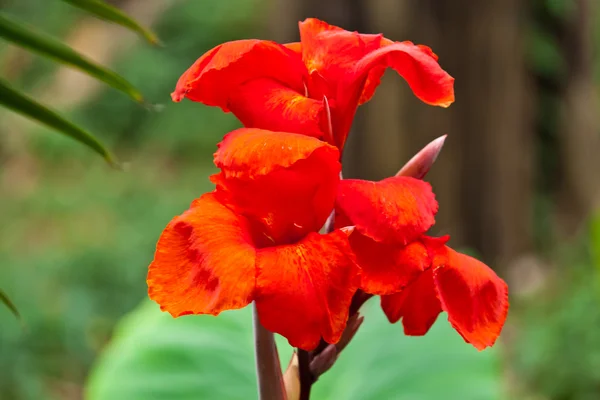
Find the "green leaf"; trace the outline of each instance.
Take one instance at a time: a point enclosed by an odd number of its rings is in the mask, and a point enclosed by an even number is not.
[[[146,39],[150,43],[154,45],[159,45],[160,41],[154,33],[142,26],[119,9],[99,0],[62,0],[74,6],[84,10],[98,17],[117,24],[127,28],[138,33]]]
[[[86,393],[89,400],[127,399],[132,400],[174,399],[179,400],[214,399],[243,399],[256,398],[250,307],[240,310],[226,312],[218,316],[188,316],[176,319],[165,313],[160,312],[157,305],[147,302],[124,319],[117,329],[113,340],[98,361],[89,378]],[[419,400],[457,399],[466,400],[498,400],[501,392],[501,375],[496,351],[478,352],[460,338],[443,317],[439,319],[427,336],[420,338],[402,336],[402,326],[389,324],[374,302],[367,309],[365,322],[351,344],[346,348],[333,368],[320,378],[313,388],[312,400],[376,400],[380,399]],[[287,364],[291,351],[285,340],[279,340],[283,367]]]
[[[594,214],[591,219],[590,224],[590,229],[589,238],[591,250],[592,260],[593,265],[600,271],[600,211]]]
[[[17,308],[7,295],[1,288],[0,290],[0,303],[4,304],[7,308],[9,308],[14,315],[18,318],[20,319],[20,315]]]
[[[148,302],[126,318],[118,328],[114,340],[103,356],[91,377],[86,398],[90,400],[109,399],[147,400],[172,399],[246,399],[255,397],[256,389],[252,345],[251,314],[249,309],[223,313],[218,318],[206,316],[173,319],[169,314],[159,312],[157,304]]]
[[[52,58],[61,63],[72,66],[105,83],[114,88],[123,92],[138,102],[143,102],[143,96],[136,88],[125,79],[116,73],[88,59],[60,41],[47,34],[37,31],[32,28],[10,18],[0,12],[0,37],[17,45],[29,49],[47,57]]]
[[[431,330],[423,337],[410,337],[404,336],[401,324],[390,324],[379,307],[379,301],[374,301],[365,308],[365,320],[355,338],[344,351],[332,369],[321,377],[314,387],[314,399],[377,400],[438,400],[442,399],[479,400],[502,400],[502,373],[497,347],[480,352],[465,342],[461,337],[450,325],[445,314],[441,314]]]
[[[0,78],[0,105],[4,106],[14,111],[39,122],[64,134],[86,145],[101,155],[113,166],[117,167],[118,165],[114,157],[105,146],[90,133],[67,120],[55,112],[45,107],[29,97],[11,87],[4,79]]]

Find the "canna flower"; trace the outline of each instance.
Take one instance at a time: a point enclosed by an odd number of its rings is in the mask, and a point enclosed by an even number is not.
[[[319,138],[342,149],[358,105],[366,103],[372,97],[386,68],[391,67],[406,80],[415,95],[427,104],[446,107],[454,101],[453,78],[440,67],[436,56],[429,47],[406,42],[394,42],[379,35],[350,32],[316,19],[310,18],[299,24],[300,42],[283,44],[262,40],[239,40],[222,44],[206,52],[181,76],[172,95],[173,101],[180,101],[185,97],[232,113],[247,127],[299,133]]]
[[[366,293],[380,295],[382,309],[392,324],[402,319],[405,335],[425,335],[442,311],[447,312],[450,323],[466,341],[480,350],[493,345],[500,333],[506,318],[508,309],[508,295],[506,283],[484,264],[473,258],[455,251],[446,245],[449,237],[433,238],[425,235],[426,231],[433,226],[438,208],[437,202],[429,184],[421,180],[404,176],[397,176],[377,182],[348,179],[340,182],[336,202],[336,227],[352,225],[356,228],[350,237],[350,243],[361,269],[359,288]]]
[[[346,325],[351,299],[358,287],[358,268],[348,242],[347,231],[339,230],[323,235],[318,233],[333,208],[340,174],[339,149],[315,138],[299,134],[243,128],[225,135],[214,156],[214,163],[221,171],[211,177],[217,188],[193,201],[189,209],[172,220],[164,230],[157,244],[155,256],[149,268],[147,280],[150,298],[175,317],[190,314],[218,314],[225,310],[242,308],[254,300],[262,326],[286,337],[292,346],[308,350],[314,349],[322,338],[331,344],[338,341]]]
[[[233,113],[246,127],[225,135],[213,159],[220,172],[210,178],[217,188],[195,200],[187,211],[173,219],[162,233],[148,274],[149,296],[175,317],[190,314],[216,314],[255,302],[260,323],[267,329],[285,336],[292,346],[312,351],[323,341],[337,344],[345,330],[353,302],[362,292],[381,296],[382,309],[392,324],[401,319],[407,335],[424,335],[444,310],[451,324],[465,340],[480,350],[493,345],[502,329],[508,310],[507,285],[488,266],[447,246],[448,237],[435,238],[425,235],[435,222],[438,205],[430,185],[421,180],[437,156],[443,139],[419,154],[404,167],[398,176],[377,182],[358,180],[340,180],[340,156],[358,106],[371,99],[386,68],[391,67],[405,79],[415,95],[427,104],[446,107],[454,101],[453,78],[441,68],[431,48],[407,42],[393,42],[380,35],[358,34],[312,18],[300,23],[300,42],[284,44],[254,39],[223,43],[204,54],[181,76],[172,95],[174,102],[186,98]],[[335,208],[335,230],[324,235],[317,233]]]

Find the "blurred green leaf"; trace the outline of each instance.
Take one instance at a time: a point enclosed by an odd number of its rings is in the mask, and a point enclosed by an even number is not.
[[[514,343],[511,359],[512,372],[519,378],[518,386],[532,396],[526,398],[547,399],[591,400],[598,399],[600,383],[600,336],[597,332],[600,325],[600,293],[598,289],[598,276],[589,265],[573,262],[568,264],[557,264],[570,273],[560,275],[561,285],[550,286],[547,293],[538,293],[534,302],[531,302],[517,314],[518,339]]]
[[[530,50],[526,55],[529,63],[536,73],[546,77],[560,77],[564,76],[566,69],[565,61],[560,52],[559,45],[556,38],[538,27],[534,25],[530,29],[528,37]]]
[[[7,295],[1,288],[0,290],[0,303],[4,304],[7,308],[9,308],[14,315],[18,318],[20,318],[20,315],[17,308]]]
[[[72,5],[88,12],[98,17],[117,24],[127,28],[138,33],[146,39],[150,43],[154,45],[159,45],[160,41],[154,33],[143,27],[133,19],[119,9],[99,0],[62,0]]]
[[[118,328],[114,340],[91,376],[86,398],[90,400],[109,399],[147,400],[162,399],[246,399],[255,397],[255,382],[249,310],[225,313],[217,318],[205,317],[188,317],[175,319],[160,311],[155,303],[145,303],[142,307],[128,316]]]
[[[450,326],[445,313],[441,315],[425,337],[410,337],[404,336],[401,324],[390,324],[380,309],[379,301],[374,301],[365,307],[365,321],[356,336],[333,368],[321,377],[314,387],[312,396],[317,400],[439,400],[443,399],[478,400],[498,400],[503,399],[502,375],[498,347],[479,352],[470,345],[465,343],[459,334]]]
[[[124,78],[112,71],[86,58],[68,46],[53,37],[37,31],[21,22],[12,19],[0,13],[0,37],[45,56],[52,58],[61,63],[69,65],[78,69],[116,89],[123,92],[138,102],[143,102],[143,96],[137,89]]]
[[[106,147],[90,133],[67,120],[55,112],[45,107],[29,97],[11,87],[5,80],[0,78],[0,104],[14,111],[48,126],[86,145],[104,157],[107,162],[114,166],[118,166],[116,160]]]
[[[576,11],[577,3],[570,0],[546,0],[545,5],[550,14],[555,17],[563,19],[567,19]]]
[[[217,317],[207,316],[191,316],[175,319],[165,313],[161,313],[155,304],[145,303],[121,323],[112,342],[98,362],[89,379],[86,393],[89,400],[127,399],[132,400],[173,399],[247,399],[256,397],[250,308],[226,312]],[[354,340],[341,356],[334,368],[321,377],[313,389],[312,399],[375,400],[379,399],[414,400],[458,399],[465,400],[496,400],[501,398],[501,383],[499,363],[494,351],[478,352],[460,338],[442,318],[424,338],[404,337],[401,326],[389,324],[375,304],[366,311],[367,318]],[[280,352],[283,367],[287,364],[292,349],[280,339]]]
[[[591,217],[590,236],[590,244],[592,256],[592,262],[595,267],[600,271],[600,211],[598,211]]]

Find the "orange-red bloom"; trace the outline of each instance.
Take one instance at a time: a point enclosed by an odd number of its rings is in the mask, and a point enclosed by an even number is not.
[[[280,131],[295,132],[321,138],[342,148],[350,128],[357,106],[366,102],[372,97],[386,68],[391,67],[403,77],[417,97],[428,104],[446,107],[454,101],[453,78],[439,66],[436,55],[428,47],[406,42],[394,42],[379,35],[361,34],[347,31],[319,20],[310,18],[299,24],[301,41],[282,45],[271,41],[255,40],[242,40],[224,43],[205,53],[181,76],[172,95],[173,100],[180,101],[184,97],[233,112],[245,126]]]
[[[361,269],[360,290],[382,296],[382,307],[391,323],[402,319],[406,335],[424,335],[435,321],[440,312],[446,311],[450,322],[465,340],[480,350],[493,345],[503,326],[508,310],[507,285],[488,266],[470,257],[459,253],[445,245],[448,238],[433,238],[425,236],[425,232],[433,225],[438,206],[429,184],[413,178],[399,176],[376,182],[357,180],[344,180],[340,182],[336,204],[336,226],[354,225],[355,229],[349,239]]]
[[[424,235],[434,225],[438,204],[428,182],[400,175],[377,182],[340,179],[340,156],[357,108],[372,97],[386,68],[394,68],[407,82],[415,95],[427,104],[446,107],[454,101],[453,78],[441,68],[430,48],[408,42],[393,42],[381,36],[347,31],[312,18],[300,23],[300,42],[284,44],[260,40],[242,40],[224,43],[205,53],[182,75],[172,96],[174,102],[187,98],[234,113],[246,127],[225,135],[213,159],[220,172],[210,178],[217,188],[195,200],[187,211],[173,219],[162,233],[148,274],[149,296],[174,316],[190,314],[216,314],[255,302],[261,324],[269,330],[284,335],[293,346],[313,350],[321,340],[336,344],[344,331],[353,297],[360,290],[381,297],[382,307],[390,322],[402,321],[407,335],[424,335],[443,310],[462,337],[478,349],[493,345],[503,326],[508,310],[507,285],[487,266],[446,246],[447,238],[434,238]],[[402,169],[401,174],[423,177],[439,153],[443,139],[432,143]],[[335,231],[322,235],[318,233],[335,206]]]
[[[340,171],[338,149],[317,139],[304,135],[244,128],[227,134],[213,158],[222,172],[212,177],[217,186],[216,190],[195,200],[187,211],[172,220],[161,235],[148,275],[149,295],[165,310],[176,316],[191,314],[218,314],[223,310],[241,308],[255,300],[261,323],[269,330],[284,335],[292,345],[305,349],[314,349],[322,338],[333,344],[338,341],[346,324],[351,299],[357,288],[358,269],[345,232],[338,230],[326,235],[316,233],[324,223],[333,207]]]

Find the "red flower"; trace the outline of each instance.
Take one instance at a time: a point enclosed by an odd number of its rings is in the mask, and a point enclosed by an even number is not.
[[[438,66],[437,56],[428,47],[406,42],[393,42],[380,35],[370,35],[351,32],[315,19],[308,19],[299,24],[301,42],[282,45],[271,41],[255,40],[242,40],[224,43],[205,53],[182,75],[171,98],[178,102],[184,97],[233,112],[245,126],[280,131],[295,132],[321,138],[342,148],[350,128],[357,106],[366,102],[371,98],[386,68],[391,67],[403,77],[417,97],[428,104],[447,107],[454,101],[453,78]]]
[[[268,329],[287,337],[291,345],[309,350],[315,348],[322,338],[332,344],[338,341],[345,327],[351,299],[357,289],[358,270],[345,231],[338,230],[326,235],[316,233],[324,223],[333,207],[340,169],[338,149],[312,137],[296,134],[243,128],[228,134],[220,144],[213,160],[222,172],[212,177],[217,186],[216,190],[195,200],[187,211],[170,222],[159,239],[154,259],[149,268],[148,281],[150,297],[175,317],[188,314],[218,314],[224,310],[241,308],[255,300],[261,323]]]
[[[360,289],[368,293],[382,296],[382,307],[391,323],[402,319],[406,335],[424,335],[435,321],[440,312],[446,311],[452,325],[465,340],[480,350],[493,345],[499,334],[505,321],[508,309],[507,286],[488,266],[470,257],[459,253],[445,245],[449,237],[433,238],[425,236],[425,232],[433,225],[438,206],[429,184],[423,181],[408,177],[393,177],[377,182],[358,180],[344,180],[340,182],[336,203],[336,226],[354,225],[355,229],[349,239],[361,269]]]
[[[447,238],[434,238],[424,235],[434,223],[438,206],[429,184],[418,179],[400,176],[377,182],[340,179],[340,156],[357,107],[371,99],[387,66],[397,70],[418,98],[429,104],[446,107],[454,101],[453,78],[438,66],[437,57],[429,48],[408,42],[393,42],[381,36],[346,31],[313,18],[300,22],[300,42],[281,45],[272,41],[244,40],[224,43],[205,53],[182,75],[172,96],[174,102],[187,98],[234,113],[246,127],[226,135],[213,159],[220,172],[211,177],[217,188],[194,201],[189,210],[172,220],[162,234],[148,276],[149,296],[174,316],[190,314],[218,314],[223,310],[241,308],[255,301],[261,325],[286,337],[293,346],[308,350],[316,348],[322,338],[329,343],[337,343],[344,331],[353,297],[358,289],[382,297],[382,307],[391,323],[402,319],[406,335],[425,335],[441,311],[446,311],[453,327],[478,350],[493,345],[501,330],[508,311],[507,286],[487,265],[446,247]],[[422,178],[441,149],[442,139],[431,144],[405,166],[401,172]],[[335,206],[335,231],[325,235],[317,234]]]

